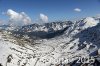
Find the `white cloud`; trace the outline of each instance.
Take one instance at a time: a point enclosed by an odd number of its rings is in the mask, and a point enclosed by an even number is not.
[[[31,18],[23,12],[19,13],[12,10],[13,9],[8,9],[7,13],[6,14],[8,17],[9,15],[9,20],[11,25],[26,25],[31,23]]]
[[[75,8],[74,11],[79,12],[81,12],[81,9],[79,8]]]
[[[47,23],[48,21],[48,16],[44,15],[45,14],[40,13],[40,20],[43,22]]]

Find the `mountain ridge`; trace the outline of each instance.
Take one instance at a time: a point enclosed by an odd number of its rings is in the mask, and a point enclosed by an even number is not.
[[[55,23],[57,22],[43,24],[41,25],[35,24],[19,27],[13,30],[9,30],[8,28],[2,29],[1,27],[0,36],[0,50],[3,50],[1,51],[0,52],[2,53],[0,56],[0,64],[4,66],[23,66],[21,65],[28,66],[60,66],[69,65],[67,64],[74,66],[79,66],[87,64],[96,65],[98,64],[100,60],[99,54],[100,54],[99,50],[100,48],[99,43],[100,35],[99,37],[100,25],[99,18],[97,19],[90,17],[87,18],[89,19],[82,19],[78,21],[72,22],[61,22]],[[96,58],[89,59],[89,61],[94,60],[94,62],[83,63],[81,62],[79,63],[75,62],[79,60],[79,58],[85,58],[83,57],[87,58],[96,57]],[[67,61],[68,61],[69,59],[69,62],[64,62]],[[96,22],[95,24],[93,23]],[[25,30],[28,29],[27,31]],[[88,23],[89,22],[91,23]]]

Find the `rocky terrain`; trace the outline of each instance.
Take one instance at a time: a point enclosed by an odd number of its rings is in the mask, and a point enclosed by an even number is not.
[[[73,22],[72,21],[60,22],[55,22],[40,24],[36,24],[28,25],[20,27],[14,28],[16,27],[6,26],[0,26],[0,66],[100,66],[100,29],[100,18],[94,17],[96,18],[88,17],[87,18],[81,19],[77,21]]]

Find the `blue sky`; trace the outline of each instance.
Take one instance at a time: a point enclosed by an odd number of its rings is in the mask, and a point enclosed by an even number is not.
[[[5,12],[9,9],[11,9],[17,12],[25,12],[32,20],[36,20],[39,16],[40,13],[42,13],[48,16],[49,21],[62,20],[68,19],[69,20],[78,19],[89,16],[94,16],[98,14],[100,14],[100,0],[0,0],[0,19],[6,20],[10,17],[5,16],[7,15],[2,15],[2,12]],[[75,11],[76,8],[80,9],[82,11],[77,11],[77,10]]]

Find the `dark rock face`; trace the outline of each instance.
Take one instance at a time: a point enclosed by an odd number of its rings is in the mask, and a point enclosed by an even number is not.
[[[12,55],[9,55],[7,58],[7,63],[10,63],[13,58]]]
[[[63,34],[70,26],[72,24],[71,22],[57,22],[55,23],[54,21],[53,23],[47,23],[43,25],[38,25],[38,24],[28,25],[28,26],[24,26],[20,29],[18,31],[12,31],[13,34],[14,34],[16,37],[20,36],[20,37],[24,35],[27,34],[29,37],[33,39],[44,39],[46,38],[49,39],[49,38],[52,38]],[[40,27],[44,27],[40,30]],[[35,30],[37,27],[38,31]],[[47,31],[45,31],[45,27]],[[64,27],[64,25],[67,27]],[[59,25],[59,27],[57,27]],[[60,28],[59,28],[60,27]]]
[[[47,29],[47,32],[51,32],[63,29],[65,28],[64,25],[67,27],[68,26],[74,23],[70,22],[72,21],[68,21],[64,22],[57,22],[45,23],[41,25],[37,24],[33,24],[31,25],[21,26],[23,27],[18,30],[22,32],[26,32],[31,31],[29,32],[37,31],[35,29],[37,28],[38,31],[43,31],[44,30]],[[41,29],[42,29],[42,30],[41,30]]]
[[[95,66],[100,66],[100,62],[96,59],[94,63],[92,64]]]
[[[80,32],[73,37],[75,38],[79,38],[80,45],[81,43],[82,45],[84,41],[85,43],[85,40],[88,44],[91,43],[92,43],[98,46],[99,48],[100,44],[99,46],[100,42],[99,39],[100,41],[100,24],[97,24],[99,25],[89,28],[88,28]]]
[[[62,35],[64,32],[65,31],[69,28],[69,27],[70,26],[66,27],[63,29],[52,32],[39,31],[34,32],[36,31],[32,32],[27,32],[27,33],[15,31],[12,33],[18,35],[21,37],[21,36],[26,34],[33,39],[34,39],[35,36],[35,39],[42,38],[43,39],[48,38],[46,39],[52,38],[56,36]]]
[[[64,29],[52,32],[44,32],[44,31],[32,32],[26,33],[30,36],[34,36],[32,37],[36,36],[38,38],[52,38],[56,36],[62,35],[64,32],[65,31],[69,28],[69,26],[65,28]]]
[[[95,50],[95,51],[89,54],[89,56],[94,56],[98,55],[98,50]]]
[[[1,64],[0,62],[0,66],[4,66]]]

